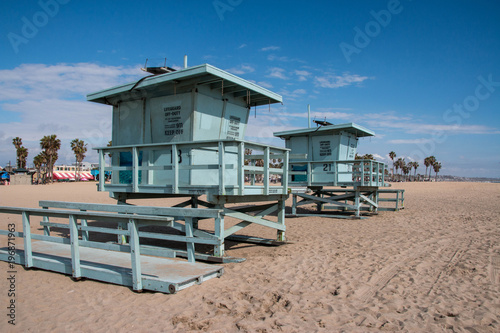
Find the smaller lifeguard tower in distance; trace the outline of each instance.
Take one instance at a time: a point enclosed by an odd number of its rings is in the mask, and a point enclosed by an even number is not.
[[[241,220],[238,224],[225,230],[223,218],[215,222],[215,233],[211,234],[197,229],[196,219],[194,237],[215,239],[214,255],[222,258],[224,251],[224,239],[231,239],[264,243],[263,239],[233,234],[253,223],[276,229],[278,234],[277,241],[284,241],[285,223],[285,201],[288,196],[288,149],[250,142],[244,140],[251,108],[283,102],[282,97],[258,85],[207,64],[189,67],[185,60],[185,68],[178,70],[145,69],[155,74],[138,81],[93,93],[86,96],[89,101],[112,106],[112,147],[98,148],[100,159],[100,175],[107,171],[112,171],[111,183],[106,183],[103,177],[99,180],[99,191],[106,191],[122,205],[129,199],[179,197],[187,197],[188,201],[176,207],[200,207],[224,209],[223,215]],[[260,202],[264,201],[269,203],[240,208],[236,207],[227,208],[225,204]],[[282,166],[268,167],[271,160],[282,160]],[[270,178],[275,175],[281,176],[282,183],[271,183]],[[104,157],[111,154],[111,166],[106,167]],[[277,222],[265,217],[277,213]],[[262,183],[254,183],[255,175],[262,179]],[[252,183],[245,183],[245,177],[252,179]],[[199,200],[201,195],[206,195],[206,201]],[[185,226],[179,226],[179,230],[183,231]],[[263,161],[259,167],[258,159]]]
[[[375,132],[354,123],[350,123],[334,125],[327,122],[316,122],[319,126],[315,128],[307,128],[287,131],[275,132],[274,136],[284,139],[286,147],[291,150],[289,185],[292,189],[293,198],[292,215],[297,217],[297,207],[312,203],[317,205],[319,211],[329,208],[345,211],[354,211],[355,217],[360,218],[360,211],[366,209],[372,211],[379,209],[379,201],[391,201],[393,199],[379,198],[379,194],[388,191],[380,188],[388,186],[385,182],[385,171],[386,167],[384,163],[371,160],[356,159],[359,138],[374,136]],[[343,215],[324,215],[326,216],[344,218],[349,216]],[[303,198],[299,203],[297,198]]]

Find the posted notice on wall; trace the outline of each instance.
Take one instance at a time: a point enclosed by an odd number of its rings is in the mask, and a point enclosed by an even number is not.
[[[164,132],[166,136],[170,136],[181,135],[184,133],[182,118],[181,113],[182,115],[182,105],[179,101],[176,105],[168,104],[163,104],[164,120]]]

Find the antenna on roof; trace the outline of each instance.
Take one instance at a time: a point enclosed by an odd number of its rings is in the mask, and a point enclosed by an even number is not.
[[[325,126],[334,125],[331,123],[326,121],[326,117],[325,116],[325,121],[315,120],[312,121],[318,125],[316,126],[320,125],[321,126]]]
[[[310,104],[308,104],[308,128],[312,127],[311,126],[310,115]]]
[[[174,68],[168,67],[166,66],[166,62],[167,58],[164,58],[164,64],[163,66],[155,67],[148,67],[147,64],[149,59],[147,57],[144,68],[141,68],[142,71],[148,72],[154,75],[156,75],[168,73],[176,71]]]

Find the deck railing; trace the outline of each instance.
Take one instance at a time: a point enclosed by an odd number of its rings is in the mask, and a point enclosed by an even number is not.
[[[318,161],[290,162],[292,170],[290,173],[290,185],[307,186],[373,186],[380,187],[385,186],[385,172],[386,166],[384,163],[371,160],[345,160],[341,161]]]
[[[286,194],[287,190],[289,149],[240,140],[212,140],[207,141],[184,142],[119,146],[95,148],[99,151],[99,173],[103,174],[108,171],[112,172],[111,183],[106,183],[104,177],[99,177],[99,191],[146,193],[197,194],[235,195],[258,194]],[[262,175],[262,185],[256,185],[254,181],[250,186],[245,184],[245,174],[254,180],[256,175]],[[271,181],[272,174],[281,176],[280,184],[274,185]],[[281,164],[276,167],[269,167],[269,162],[273,160],[282,160]],[[107,154],[111,155],[111,166],[105,166],[105,158]],[[263,165],[257,167],[255,160],[263,159]],[[253,154],[245,154],[246,149],[251,149]]]

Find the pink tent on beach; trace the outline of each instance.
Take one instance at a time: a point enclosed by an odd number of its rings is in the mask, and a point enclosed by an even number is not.
[[[54,171],[53,174],[53,179],[56,180],[72,180],[74,181],[76,176],[75,172]],[[80,180],[83,181],[93,180],[93,177],[90,172],[80,172],[79,175]]]

